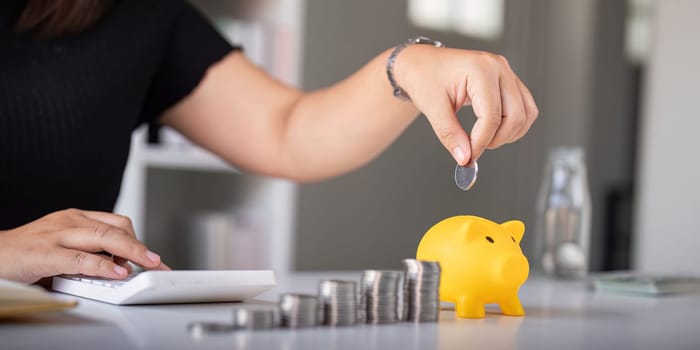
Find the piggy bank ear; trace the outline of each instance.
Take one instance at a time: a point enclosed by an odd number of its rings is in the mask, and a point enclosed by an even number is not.
[[[520,243],[522,238],[524,234],[525,228],[524,223],[518,220],[512,220],[501,224],[502,227],[511,234],[518,244]]]
[[[483,233],[488,232],[488,228],[484,227],[480,222],[473,220],[468,220],[461,224],[460,231],[463,235],[466,241],[469,242],[476,239],[483,239]]]

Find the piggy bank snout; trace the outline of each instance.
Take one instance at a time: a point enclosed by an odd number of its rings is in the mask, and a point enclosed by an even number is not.
[[[528,276],[529,272],[529,264],[527,260],[524,255],[513,255],[506,258],[502,266],[501,276],[504,284],[512,286],[518,286],[523,284],[526,280]]]

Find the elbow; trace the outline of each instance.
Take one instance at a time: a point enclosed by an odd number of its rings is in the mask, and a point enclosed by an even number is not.
[[[352,170],[344,167],[336,166],[332,164],[320,163],[305,161],[288,162],[295,165],[291,166],[286,166],[280,176],[291,181],[301,184],[313,184],[328,180],[346,173]]]
[[[326,174],[304,171],[306,172],[294,172],[284,175],[283,178],[294,182],[300,184],[312,184],[317,183],[333,178],[336,174]]]

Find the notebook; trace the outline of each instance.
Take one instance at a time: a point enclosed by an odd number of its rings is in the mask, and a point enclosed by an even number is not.
[[[77,301],[60,299],[50,294],[40,287],[36,286],[30,286],[8,280],[0,279],[0,318],[19,316],[28,314],[45,312],[56,311],[72,308],[77,305]]]
[[[700,277],[696,276],[641,274],[643,273],[615,273],[613,274],[601,275],[593,277],[593,286],[597,292],[651,296],[660,296],[678,294],[700,293]]]

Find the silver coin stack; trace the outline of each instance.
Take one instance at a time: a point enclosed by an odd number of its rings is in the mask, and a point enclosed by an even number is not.
[[[323,324],[333,326],[348,326],[356,324],[357,320],[357,283],[354,281],[330,280],[322,280],[319,284],[318,292],[322,310],[323,317]]]
[[[438,320],[440,304],[439,297],[439,289],[441,268],[438,262],[416,260],[414,259],[403,259],[404,271],[403,310],[404,315],[403,319],[410,322],[435,322]]]
[[[313,327],[321,324],[321,317],[318,297],[314,295],[304,294],[285,293],[280,295],[279,304],[281,319],[281,326],[291,328]]]
[[[241,307],[233,309],[233,321],[231,325],[234,329],[269,329],[277,327],[279,324],[279,317],[277,307],[268,307],[246,308]]]
[[[391,271],[365,270],[362,275],[361,286],[361,296],[360,307],[366,323],[393,323],[400,320],[398,307],[399,305],[399,288],[402,276],[401,271]]]

